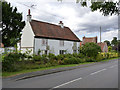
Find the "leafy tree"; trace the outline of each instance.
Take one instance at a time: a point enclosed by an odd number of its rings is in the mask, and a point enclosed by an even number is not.
[[[95,43],[91,42],[92,43],[87,43],[82,47],[81,52],[82,53],[87,56],[90,57],[94,57],[95,58],[97,56],[98,52],[101,52],[101,47],[99,46]]]
[[[2,32],[2,41],[5,47],[13,46],[17,44],[16,43],[20,40],[21,34],[20,33],[23,28],[25,24],[24,20],[23,22],[22,19],[22,13],[18,13],[17,10],[16,6],[14,9],[10,4],[11,3],[8,4],[7,2],[0,2],[1,3],[2,3],[2,23],[3,27]]]
[[[107,40],[103,41],[107,43],[107,46],[111,46],[110,41]]]
[[[92,5],[90,7],[92,11],[95,11],[100,10],[98,11],[103,12],[101,13],[105,16],[110,15],[114,15],[112,14],[118,15],[119,14],[118,7],[118,2],[111,2],[113,1],[109,2],[104,1],[102,2],[92,2]]]
[[[112,39],[111,44],[114,46],[116,46],[118,43],[117,37],[113,37],[113,41]]]

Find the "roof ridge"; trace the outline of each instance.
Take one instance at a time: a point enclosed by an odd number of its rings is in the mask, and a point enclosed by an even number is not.
[[[34,21],[44,23],[56,26],[61,27],[59,25],[51,23],[46,22],[33,19],[31,20]],[[65,26],[63,26],[66,28],[69,28]]]

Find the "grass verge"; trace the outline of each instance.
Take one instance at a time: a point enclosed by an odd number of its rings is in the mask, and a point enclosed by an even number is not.
[[[60,65],[48,67],[36,69],[26,70],[24,70],[16,72],[2,72],[2,76],[3,78],[8,77],[14,76],[26,73],[38,71],[45,70],[58,68],[63,67],[67,67],[78,66],[83,64],[87,64],[94,63],[96,62],[86,62],[84,63],[76,64],[64,65]],[[101,60],[103,61],[107,61],[116,59],[118,58],[110,58],[112,59]],[[99,62],[101,62],[100,60]]]

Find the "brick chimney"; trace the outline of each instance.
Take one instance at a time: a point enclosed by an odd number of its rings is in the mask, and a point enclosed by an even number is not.
[[[61,28],[64,28],[63,22],[61,20],[59,23],[59,26],[61,26]]]
[[[28,10],[27,21],[30,22],[31,22],[31,18],[30,9]]]
[[[83,38],[84,41],[85,37],[85,35]]]

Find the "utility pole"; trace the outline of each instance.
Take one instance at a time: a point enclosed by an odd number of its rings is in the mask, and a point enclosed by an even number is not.
[[[101,42],[101,25],[100,27],[100,44]]]

